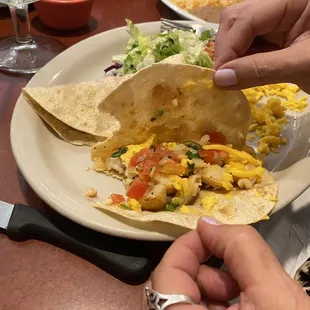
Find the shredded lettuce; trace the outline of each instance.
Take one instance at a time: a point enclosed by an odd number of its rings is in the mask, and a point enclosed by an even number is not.
[[[181,47],[179,39],[179,36],[175,33],[171,32],[166,35],[162,36],[162,40],[159,41],[155,46],[154,51],[156,62],[159,62],[169,57],[180,53],[181,51]]]
[[[122,75],[136,72],[145,67],[154,63],[162,61],[174,55],[183,55],[186,63],[210,68],[214,65],[207,52],[205,52],[205,47],[207,42],[212,39],[211,31],[207,30],[198,37],[194,32],[190,31],[174,30],[151,36],[144,35],[131,21],[126,19],[127,26],[127,30],[131,37],[125,49],[125,54],[113,56],[112,61],[122,66],[117,72],[118,75]]]
[[[211,30],[206,30],[202,32],[199,38],[200,41],[204,41],[209,40],[212,38]]]

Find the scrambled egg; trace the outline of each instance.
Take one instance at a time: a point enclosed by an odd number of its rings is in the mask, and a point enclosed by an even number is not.
[[[217,200],[215,196],[214,195],[210,195],[212,196],[209,196],[202,198],[201,203],[204,209],[209,210],[217,203]]]
[[[123,164],[127,167],[128,167],[129,163],[131,158],[140,151],[145,148],[149,148],[153,143],[155,138],[155,135],[152,135],[145,143],[138,145],[131,145],[127,146],[127,152],[120,156],[120,158]]]
[[[192,211],[188,206],[184,205],[183,204],[180,208],[180,211],[183,213],[192,213]]]
[[[128,203],[129,208],[135,211],[137,211],[141,212],[142,210],[141,205],[136,199],[130,198],[129,198],[127,203]]]
[[[195,82],[191,81],[187,82],[183,85],[183,92],[192,90],[194,87],[194,86],[198,85],[199,87],[204,88],[211,89],[215,87],[215,86],[214,82],[209,80],[202,79]]]
[[[250,128],[250,132],[255,132],[259,138],[258,143],[258,151],[262,154],[267,155],[271,152],[277,152],[280,145],[286,144],[287,142],[286,138],[281,136],[284,124],[288,122],[285,113],[288,110],[299,112],[301,112],[307,107],[307,97],[305,96],[299,99],[295,98],[299,90],[300,90],[298,86],[284,83],[267,85],[242,90],[250,105],[253,118],[253,122]],[[265,96],[270,97],[264,105],[258,105],[259,101]],[[256,138],[252,135],[249,135],[247,140],[252,141]]]
[[[169,178],[171,182],[172,182],[174,187],[180,194],[183,197],[189,196],[191,192],[190,193],[190,188],[188,179],[186,178],[182,178],[178,176],[170,176]]]

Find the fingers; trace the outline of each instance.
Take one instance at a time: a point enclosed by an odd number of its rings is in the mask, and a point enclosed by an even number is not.
[[[272,283],[275,279],[286,275],[280,264],[274,255],[271,250],[257,232],[252,227],[243,225],[236,226],[226,225],[215,226],[208,224],[202,220],[198,221],[197,231],[204,244],[212,253],[218,257],[223,258],[234,279],[238,282],[240,289],[243,290],[250,285],[262,285],[263,288],[268,283]]]
[[[236,89],[244,89],[249,87],[275,83],[284,81],[288,82],[296,68],[293,64],[293,60],[287,49],[284,50],[255,54],[233,60],[220,67],[216,73],[214,79],[216,84],[221,87]]]
[[[227,303],[211,302],[205,302],[206,308],[209,310],[227,310],[229,306],[229,304]]]
[[[254,54],[230,61],[224,65],[216,72],[214,80],[218,86],[230,89],[244,89],[249,87],[284,82],[294,83],[307,88],[310,75],[309,71],[305,68],[308,68],[310,63],[310,47],[309,40],[302,41],[303,42],[281,50],[264,53]]]
[[[193,231],[177,239],[168,250],[160,263],[154,272],[152,280],[152,285],[154,289],[164,294],[183,294],[191,297],[196,303],[200,303],[201,298],[199,289],[195,281],[202,263],[206,261],[210,253],[204,246],[198,235],[197,231]]]
[[[231,6],[224,10],[221,16],[219,31],[216,38],[215,51],[215,63],[214,68],[218,69],[224,64],[232,60],[243,56],[253,41],[255,37],[266,34],[270,32],[284,32],[290,30],[302,13],[307,4],[307,0],[301,0],[294,4],[290,1],[286,0],[262,0],[258,1],[254,0],[250,0]]]
[[[285,46],[287,47],[291,45],[296,39],[297,38],[305,32],[310,30],[310,23],[309,19],[310,13],[310,3],[307,1],[308,2],[303,11],[303,12],[298,20],[290,30],[287,36],[286,42]]]
[[[230,274],[224,271],[217,269],[212,268],[204,265],[202,265],[198,274],[197,280],[202,294],[207,300],[220,301],[227,301],[236,298],[240,292],[239,287],[237,283]]]

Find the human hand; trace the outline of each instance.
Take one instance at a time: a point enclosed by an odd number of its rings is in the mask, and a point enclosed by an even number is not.
[[[237,226],[229,225],[211,225],[200,219],[196,230],[190,232],[176,240],[168,250],[154,272],[152,279],[152,288],[162,294],[183,294],[192,298],[198,305],[177,304],[169,306],[169,310],[270,310],[301,310],[310,309],[310,299],[298,285],[286,273],[271,250],[252,226],[241,225]],[[229,268],[230,273],[202,265],[211,254],[224,259],[225,265]],[[228,307],[227,302],[240,295],[240,303]]]
[[[242,89],[254,86],[283,82],[290,82],[298,85],[305,91],[310,93],[310,4],[308,0],[247,0],[225,9],[221,15],[219,31],[216,38],[215,51],[215,68],[217,72],[215,76],[215,83],[219,86],[231,89]],[[260,38],[260,50],[253,48],[254,38]]]

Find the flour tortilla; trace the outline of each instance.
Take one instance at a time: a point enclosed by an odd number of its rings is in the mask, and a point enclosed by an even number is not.
[[[75,145],[85,145],[92,146],[98,142],[103,141],[119,128],[119,122],[108,113],[100,112],[97,107],[113,89],[132,76],[129,74],[122,77],[114,76],[106,76],[103,80],[94,82],[86,82],[48,87],[27,87],[22,90],[23,96],[37,114],[64,140]],[[165,59],[161,63],[185,63],[184,55],[178,54]]]
[[[249,190],[234,189],[226,194],[212,190],[208,191],[202,191],[195,205],[189,207],[191,213],[182,213],[178,210],[174,212],[161,211],[157,212],[142,211],[142,212],[127,210],[117,206],[107,206],[100,202],[94,204],[94,207],[102,211],[111,215],[115,214],[139,222],[154,222],[156,221],[169,223],[191,229],[195,229],[199,218],[204,215],[214,218],[224,224],[249,224],[257,222],[261,220],[268,219],[268,215],[272,210],[276,204],[275,199],[276,199],[278,190],[276,182],[267,171],[263,176],[261,183],[255,184],[253,188]],[[199,205],[199,201],[204,197],[213,195],[216,199],[216,204],[209,209],[205,209]]]
[[[168,64],[158,63],[144,68],[113,90],[98,107],[102,112],[108,113],[119,121],[119,129],[115,130],[112,137],[95,146],[98,154],[98,150],[107,157],[114,151],[123,146],[144,143],[152,134],[156,134],[158,144],[169,141],[180,142],[187,140],[198,140],[207,132],[220,131],[225,135],[229,144],[238,149],[242,149],[251,121],[251,113],[248,102],[241,91],[226,91],[213,86],[214,70],[183,64]],[[160,111],[163,115],[157,116]]]
[[[110,76],[100,81],[94,82],[88,82],[48,87],[43,87],[25,88],[21,91],[24,97],[36,113],[47,123],[51,126],[60,137],[69,142],[76,145],[92,145],[99,141],[101,141],[110,136],[118,127],[118,123],[115,118],[106,113],[101,113],[96,106],[115,88],[122,82],[129,78],[130,75],[123,77],[118,77]]]
[[[105,137],[101,137],[89,134],[75,129],[67,125],[56,118],[45,110],[38,104],[34,101],[30,104],[33,109],[61,138],[65,141],[78,146],[86,145],[87,146],[92,146],[101,141],[105,140]]]

